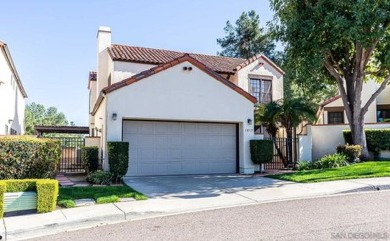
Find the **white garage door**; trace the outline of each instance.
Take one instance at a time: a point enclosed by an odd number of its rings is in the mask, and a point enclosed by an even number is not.
[[[129,168],[127,176],[167,175],[190,174],[236,173],[236,124],[230,124],[191,123],[173,122],[130,121],[124,121],[123,128],[123,141],[129,142]]]

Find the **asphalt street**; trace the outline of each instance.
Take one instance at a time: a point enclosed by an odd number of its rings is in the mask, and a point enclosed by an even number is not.
[[[161,240],[249,240],[390,240],[390,191],[375,191],[369,193],[327,197],[259,204],[177,215],[133,221],[81,230],[32,239],[42,241],[70,241],[129,240],[146,240],[150,241]]]

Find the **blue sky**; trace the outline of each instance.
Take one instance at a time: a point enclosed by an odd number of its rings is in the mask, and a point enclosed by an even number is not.
[[[88,71],[96,69],[96,36],[97,30],[100,25],[112,27],[112,42],[132,45],[176,50],[187,52],[214,54],[220,49],[215,40],[224,36],[223,29],[227,20],[235,21],[243,11],[255,10],[259,14],[262,26],[272,19],[273,14],[269,7],[269,0],[202,0],[190,1],[168,0],[164,1],[150,0],[83,0],[53,1],[33,0],[2,1],[0,20],[0,39],[6,42],[10,50],[23,84],[29,97],[27,103],[35,102],[43,104],[47,107],[54,106],[66,115],[69,121],[73,121],[78,125],[87,125],[88,115],[88,94],[87,85]]]

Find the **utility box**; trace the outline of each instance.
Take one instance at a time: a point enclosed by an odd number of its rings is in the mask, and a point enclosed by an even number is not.
[[[11,193],[7,192],[5,193],[4,202],[4,213],[16,212],[23,211],[32,210],[36,210],[37,208],[37,193],[28,191],[29,192],[13,192]]]

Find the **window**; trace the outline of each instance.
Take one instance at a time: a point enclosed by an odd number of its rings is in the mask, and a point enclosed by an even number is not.
[[[15,129],[11,128],[10,131],[10,135],[17,135],[17,131]]]
[[[328,124],[344,124],[344,112],[328,112]]]
[[[384,109],[378,106],[377,113],[377,122],[390,122],[390,109]]]
[[[253,96],[257,98],[257,102],[262,104],[266,104],[272,101],[272,84],[270,80],[256,79],[252,79],[252,77],[249,81],[250,87],[250,92]]]

